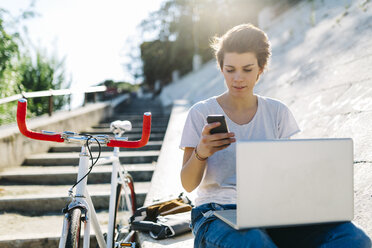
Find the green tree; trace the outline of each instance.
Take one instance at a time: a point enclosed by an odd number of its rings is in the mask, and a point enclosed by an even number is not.
[[[16,94],[17,90],[17,73],[15,72],[16,62],[19,57],[19,52],[18,45],[15,40],[18,37],[15,37],[6,32],[4,28],[3,21],[0,15],[0,99]],[[0,105],[0,125],[7,123],[13,122],[15,119],[15,113],[16,105],[15,101],[10,103]]]
[[[12,77],[13,76],[12,71],[14,68],[15,61],[19,55],[18,46],[13,36],[7,33],[4,28],[2,19],[0,19],[0,98],[3,98],[15,93],[15,83]]]
[[[30,55],[24,55],[21,59],[18,69],[20,78],[19,85],[19,91],[29,92],[53,89],[61,89],[65,82],[64,69],[64,60],[60,61],[54,57],[48,58],[47,54],[37,51],[36,54],[36,59],[33,60]],[[36,115],[48,113],[49,99],[45,97],[39,97],[37,98],[30,98],[28,106],[30,111]],[[59,109],[63,107],[67,99],[65,96],[54,96],[53,99],[54,108]],[[63,86],[69,86],[68,84]]]
[[[128,82],[122,81],[116,81],[109,79],[104,81],[97,85],[103,85],[107,87],[107,89],[105,93],[103,95],[103,99],[111,99],[114,95],[127,93],[136,92],[139,88],[139,84],[133,84]]]
[[[143,62],[143,70],[145,74],[147,84],[153,86],[157,79],[163,82],[171,82],[171,72],[175,69],[175,65],[171,63],[170,59],[172,46],[172,42],[168,41],[154,40],[156,41],[146,42],[142,43],[140,48],[141,50],[141,58]]]
[[[27,32],[21,32],[17,31],[27,29],[22,25],[21,21],[34,17],[36,14],[32,9],[35,1],[31,1],[29,8],[24,11],[17,17],[13,17],[5,10],[0,8],[0,98],[7,97],[25,91],[39,91],[53,89],[60,89],[64,83],[66,87],[70,86],[65,83],[64,69],[64,60],[59,60],[55,57],[48,57],[47,54],[39,51],[30,51],[28,47],[23,41],[28,39],[22,39],[21,35],[27,35]],[[15,121],[16,102],[5,103],[0,105],[0,125]],[[29,113],[32,115],[39,115],[48,112],[48,104],[49,98],[35,98],[29,99]],[[54,98],[54,108],[59,109],[66,103],[66,97],[59,96]],[[7,15],[8,25],[4,24],[4,16]],[[12,30],[11,32],[6,30],[5,26]],[[32,52],[37,55],[31,56]]]

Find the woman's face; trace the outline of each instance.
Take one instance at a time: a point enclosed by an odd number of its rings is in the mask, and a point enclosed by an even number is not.
[[[225,53],[224,58],[222,71],[230,94],[237,97],[242,97],[253,94],[253,89],[257,81],[259,76],[262,72],[258,65],[258,62],[255,54],[250,52],[245,53]]]

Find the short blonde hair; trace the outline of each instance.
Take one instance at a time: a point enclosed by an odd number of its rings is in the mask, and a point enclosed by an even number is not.
[[[226,32],[223,36],[219,37],[215,37],[212,39],[211,46],[214,50],[216,59],[222,71],[224,58],[225,53],[242,53],[251,52],[255,54],[257,58],[258,64],[261,70],[264,70],[267,65],[268,60],[271,54],[270,48],[270,44],[266,33],[258,28],[251,24],[242,24],[232,28]]]

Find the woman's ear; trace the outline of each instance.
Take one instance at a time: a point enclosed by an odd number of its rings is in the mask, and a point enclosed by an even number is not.
[[[222,60],[218,60],[217,65],[218,63],[218,67],[221,73],[223,73],[223,65],[224,61]]]
[[[261,68],[260,68],[257,75],[257,79],[256,79],[257,81],[262,73],[263,73],[263,69]]]

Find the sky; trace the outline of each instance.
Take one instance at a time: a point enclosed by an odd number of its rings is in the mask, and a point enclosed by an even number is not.
[[[126,56],[128,50],[133,49],[133,45],[127,40],[139,35],[138,26],[150,13],[159,9],[163,0],[137,0],[133,1],[123,0],[36,0],[34,9],[40,16],[29,19],[23,22],[27,27],[30,40],[36,47],[46,49],[49,55],[55,54],[60,59],[65,58],[65,69],[67,77],[72,80],[71,88],[79,89],[94,85],[109,79],[116,81],[125,81],[134,82],[132,76],[125,72],[123,63],[128,60]],[[19,15],[21,9],[26,9],[30,4],[32,0],[0,0],[0,8],[6,9],[13,15]]]

